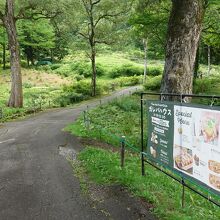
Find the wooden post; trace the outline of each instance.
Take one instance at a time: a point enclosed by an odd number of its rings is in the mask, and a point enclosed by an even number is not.
[[[3,108],[0,108],[0,119],[3,119]]]
[[[186,207],[185,206],[185,183],[183,177],[182,179],[182,208]]]
[[[121,141],[121,168],[125,167],[124,166],[124,165],[125,157],[124,159],[125,153],[125,136],[122,136]]]

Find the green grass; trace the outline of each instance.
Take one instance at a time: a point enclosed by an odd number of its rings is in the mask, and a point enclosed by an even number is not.
[[[44,72],[38,71],[31,69],[22,69],[23,81],[23,86],[24,106],[23,108],[17,109],[7,107],[7,103],[10,95],[10,70],[1,71],[0,76],[0,81],[1,85],[0,90],[0,106],[3,110],[3,117],[0,121],[6,121],[20,117],[22,117],[28,114],[47,108],[58,107],[60,103],[56,100],[60,97],[62,90],[62,86],[69,81],[61,79],[61,77],[54,74],[49,74]]]
[[[185,207],[181,208],[181,197],[182,187],[172,179],[149,166],[146,166],[146,176],[142,177],[141,174],[141,165],[139,156],[129,153],[126,154],[125,167],[121,170],[120,163],[120,158],[118,153],[114,153],[109,151],[92,147],[88,147],[80,153],[78,158],[81,162],[81,167],[83,166],[85,170],[84,172],[89,174],[90,178],[94,181],[100,184],[120,184],[126,187],[135,195],[146,199],[146,200],[153,205],[152,212],[161,219],[174,220],[202,220],[200,219],[215,220],[220,219],[220,209],[206,200],[186,189],[185,203]]]
[[[133,96],[131,97],[125,97],[121,99],[116,99],[107,105],[103,105],[93,110],[89,111],[86,115],[82,115],[74,124],[71,124],[65,129],[75,135],[83,137],[90,137],[103,140],[113,145],[120,145],[120,139],[122,136],[126,136],[126,141],[132,145],[140,146],[140,115],[139,96]],[[85,122],[85,116],[87,122]]]

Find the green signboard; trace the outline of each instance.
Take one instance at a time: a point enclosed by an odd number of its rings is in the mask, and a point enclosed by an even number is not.
[[[210,190],[220,195],[220,112],[218,108],[208,107],[200,105],[193,105],[167,102],[153,101],[148,101],[148,133],[147,154],[149,159],[175,171],[199,184],[205,186]]]

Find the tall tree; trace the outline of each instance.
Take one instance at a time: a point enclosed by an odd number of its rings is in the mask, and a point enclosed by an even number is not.
[[[18,43],[16,25],[16,19],[14,13],[15,9],[14,0],[6,0],[5,8],[5,12],[4,15],[2,11],[0,11],[0,18],[6,30],[8,38],[8,42],[10,54],[11,75],[12,82],[11,85],[11,91],[10,98],[8,104],[8,106],[13,107],[22,107],[23,105],[22,81],[20,62],[19,44]]]
[[[192,92],[193,74],[194,66],[198,44],[202,28],[202,24],[204,16],[206,4],[207,2],[204,0],[195,0],[191,1],[187,0],[172,0],[172,10],[170,16],[168,27],[168,32],[166,50],[165,66],[163,76],[161,88],[161,92],[166,93],[177,93],[179,94],[184,93],[191,94]]]
[[[211,67],[211,61],[214,60],[217,51],[218,53],[220,46],[220,4],[219,0],[218,2],[211,0],[213,1],[210,1],[206,11],[205,19],[204,20],[203,30],[201,40],[202,44],[206,46],[204,47],[205,51],[205,60],[208,61],[208,74],[210,73]]]
[[[162,0],[164,1],[157,0],[151,1],[153,0],[138,0],[135,8],[134,12],[131,17],[130,20],[131,25],[134,26],[134,31],[136,36],[142,41],[142,39],[148,39],[148,46],[149,50],[153,50],[156,53],[164,54],[165,52],[166,37],[168,18],[169,20],[169,14],[171,6],[170,0]]]
[[[96,50],[98,44],[109,44],[113,43],[117,36],[117,25],[124,15],[129,11],[130,7],[130,1],[123,0],[119,1],[115,0],[80,0],[77,6],[78,16],[78,35],[82,37],[89,47],[90,51],[88,54],[91,61],[92,69],[92,96],[96,96]]]
[[[0,26],[0,45],[2,45],[2,58],[3,68],[5,71],[6,67],[6,51],[7,43],[7,39],[5,31],[5,28]]]
[[[18,31],[18,35],[21,48],[24,52],[27,58],[28,66],[30,61],[32,65],[34,64],[34,60],[40,58],[36,55],[41,52],[49,54],[52,48],[54,48],[55,44],[55,34],[53,28],[53,27],[48,19],[40,19],[36,20],[21,20],[17,23]]]
[[[16,21],[19,19],[26,19],[24,18],[31,19],[36,18],[36,19],[48,17],[53,17],[57,14],[57,10],[55,10],[56,2],[52,5],[50,0],[29,1],[25,0],[6,0],[6,2],[0,0],[0,18],[1,24],[5,27],[8,39],[8,43],[10,54],[11,78],[11,91],[9,100],[8,105],[10,107],[22,107],[23,105],[22,79],[21,72],[20,59],[20,55],[18,39],[16,25]]]

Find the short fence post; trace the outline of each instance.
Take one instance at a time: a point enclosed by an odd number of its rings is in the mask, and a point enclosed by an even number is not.
[[[186,207],[185,206],[185,183],[183,177],[181,183],[182,181],[182,208]]]
[[[84,125],[88,131],[90,128],[89,129],[90,126],[90,119],[88,114],[88,110],[84,110],[83,112],[84,124]]]
[[[86,111],[84,110],[83,112],[84,124],[85,126],[86,124]]]
[[[3,122],[3,108],[0,108],[0,118]]]
[[[36,112],[35,100],[32,99],[32,102],[34,106],[34,115]]]
[[[124,166],[125,156],[125,136],[122,136],[121,141],[121,168],[125,167]]]
[[[100,98],[100,107],[102,104],[102,100]]]

